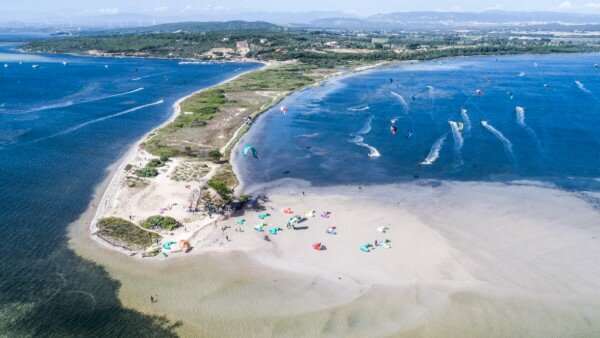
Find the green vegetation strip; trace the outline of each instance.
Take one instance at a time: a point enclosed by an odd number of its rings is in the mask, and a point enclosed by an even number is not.
[[[97,234],[114,245],[122,246],[131,249],[143,249],[151,245],[162,238],[159,234],[142,229],[129,221],[118,217],[101,218],[96,224],[99,230]]]

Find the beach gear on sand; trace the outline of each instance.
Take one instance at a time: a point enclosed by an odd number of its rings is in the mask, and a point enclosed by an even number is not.
[[[315,216],[315,212],[314,210],[312,211],[308,211],[305,213],[305,217],[310,218]]]
[[[301,220],[301,217],[297,215],[295,215],[288,220],[287,224],[287,228],[295,229],[296,224]]]
[[[239,219],[236,223],[236,224],[241,225],[243,225],[245,223],[245,219]]]
[[[318,243],[314,243],[312,247],[314,248],[312,249],[319,251],[326,250],[326,247],[319,242]]]
[[[287,208],[282,211],[286,214],[293,214],[293,212],[291,208]]]
[[[188,241],[183,239],[181,240],[180,240],[178,244],[181,249],[186,249],[190,247],[190,245]]]
[[[272,227],[269,231],[269,233],[273,235],[277,235],[278,232],[283,230],[281,229],[283,228],[277,227]]]
[[[162,247],[167,250],[170,250],[172,245],[176,244],[176,242],[175,242],[169,241],[171,242],[167,242],[163,243]]]
[[[263,229],[266,225],[267,227],[267,223],[261,223],[257,225],[253,228],[256,230],[260,232],[262,232],[265,230]]]
[[[263,219],[264,219],[269,216],[271,215],[268,213],[262,213],[258,215],[258,218],[262,220]]]
[[[386,233],[389,229],[388,227],[382,226],[383,227],[379,227],[378,226],[377,231],[381,233]]]
[[[386,248],[389,249],[391,248],[390,241],[387,239],[385,239],[385,240],[379,243],[378,246],[382,248]]]
[[[258,159],[258,153],[257,149],[252,146],[248,145],[250,146],[245,146],[243,150],[243,154],[246,158],[248,152],[250,151],[252,154],[254,158]]]
[[[373,247],[371,244],[366,244],[360,247],[360,249],[361,251],[366,252],[370,252]]]
[[[321,217],[325,218],[329,218],[331,214],[331,212],[327,211],[323,212],[323,214],[322,212]]]
[[[326,231],[326,233],[333,235],[337,234],[336,229],[336,227],[327,227],[325,231]]]

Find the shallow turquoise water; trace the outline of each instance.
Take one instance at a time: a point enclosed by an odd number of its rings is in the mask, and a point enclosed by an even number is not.
[[[125,59],[82,57],[18,53],[12,44],[2,44],[0,48],[0,170],[0,237],[4,243],[0,249],[0,333],[9,336],[169,336],[172,332],[149,318],[121,307],[116,297],[118,282],[112,281],[101,267],[78,258],[68,249],[66,227],[88,208],[94,188],[107,176],[106,168],[119,159],[130,145],[170,116],[176,99],[202,88],[213,85],[243,71],[258,67],[258,64],[180,64],[178,60]]]
[[[570,55],[478,57],[412,64],[371,71],[328,81],[320,87],[307,89],[288,98],[281,104],[289,107],[286,115],[276,107],[259,119],[244,141],[258,149],[261,155],[259,160],[244,158],[239,160],[244,179],[251,183],[265,182],[287,177],[305,179],[317,185],[388,183],[424,178],[463,180],[501,181],[524,179],[545,181],[571,190],[600,190],[600,71],[594,67],[600,60],[597,54]],[[463,123],[463,132],[453,131],[449,121]],[[398,128],[394,135],[390,128],[393,121]],[[412,136],[407,138],[410,129]]]

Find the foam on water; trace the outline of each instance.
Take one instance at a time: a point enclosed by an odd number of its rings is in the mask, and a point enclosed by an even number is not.
[[[409,107],[407,102],[406,101],[403,96],[395,92],[391,91],[390,90],[390,94],[391,94],[397,98],[399,98],[398,99],[402,105],[405,111],[408,111]]]
[[[584,91],[584,92],[589,94],[590,92],[591,94],[591,91],[587,89],[584,85],[584,84],[579,81],[574,81],[574,82],[580,90]]]
[[[501,132],[496,129],[486,121],[481,121],[481,125],[484,127],[497,137],[503,144],[507,152],[511,155],[513,155],[512,148],[512,144]]]
[[[460,155],[460,151],[464,143],[463,138],[460,131],[459,132],[458,123],[454,121],[448,121],[449,124],[452,132],[455,144],[455,150],[458,155]]]
[[[469,118],[467,109],[463,108],[461,108],[461,115],[466,131],[470,131],[471,127],[471,123]]]
[[[368,106],[363,106],[365,107],[349,108],[347,109],[350,111],[364,111],[370,109],[370,107]]]
[[[23,111],[11,112],[12,113],[16,113],[23,114],[48,110],[60,108],[64,108],[75,105],[89,103],[107,99],[132,94],[143,90],[145,88],[141,87],[130,91],[128,91],[115,94],[105,95],[83,100],[68,100],[61,102],[53,104],[40,106],[28,109]]]
[[[380,157],[381,155],[379,151],[374,147],[364,142],[364,138],[362,136],[356,135],[351,139],[348,141],[352,143],[366,148],[370,151],[369,152],[368,156],[371,157]]]
[[[517,106],[515,109],[517,122],[520,126],[525,127],[526,127],[525,120],[525,111],[523,107]]]
[[[372,115],[370,115],[365,122],[362,128],[357,132],[355,134],[361,135],[366,134],[370,132],[372,128],[371,126],[372,120],[374,116]]]
[[[69,128],[57,133],[44,137],[26,143],[24,144],[29,144],[49,139],[55,137],[67,134],[82,128],[89,125],[112,118],[134,112],[135,111],[152,106],[162,104],[165,100],[158,100],[158,101],[151,103],[135,107],[113,114],[99,118],[94,119],[77,125]]]
[[[448,135],[448,133],[444,134],[444,135],[437,139],[430,150],[430,151],[426,158],[419,164],[424,165],[430,165],[437,161],[438,160],[440,156],[440,152]]]
[[[170,72],[161,72],[159,73],[151,74],[134,78],[131,80],[136,81],[138,81],[145,78],[148,78],[160,75],[168,74]]]
[[[381,155],[378,150],[374,147],[364,142],[364,138],[361,136],[370,132],[372,127],[371,126],[372,120],[374,116],[370,115],[365,122],[365,123],[361,129],[353,135],[350,135],[354,138],[347,140],[350,142],[357,145],[367,148],[370,152],[368,156],[371,157],[380,157]]]
[[[540,151],[541,151],[541,147],[539,139],[537,135],[534,130],[525,123],[525,109],[522,107],[518,106],[515,108],[516,116],[517,124],[518,124],[523,128],[526,130],[526,131],[535,142]]]

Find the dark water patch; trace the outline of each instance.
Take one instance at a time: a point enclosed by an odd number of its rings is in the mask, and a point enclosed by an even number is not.
[[[106,169],[123,155],[130,145],[170,116],[172,105],[176,99],[204,87],[216,84],[244,70],[256,68],[256,64],[205,64],[182,66],[177,61],[133,59],[91,58],[23,54],[6,47],[0,49],[0,62],[4,56],[11,67],[0,70],[0,101],[4,104],[2,109],[21,112],[17,114],[0,113],[0,134],[5,136],[0,140],[13,144],[0,148],[0,234],[3,244],[0,249],[0,306],[3,310],[0,319],[0,332],[8,336],[174,336],[178,323],[170,322],[166,318],[148,316],[122,307],[117,297],[119,283],[111,278],[102,267],[76,256],[68,247],[67,226],[75,221],[89,207],[94,190],[107,176]],[[40,64],[39,68],[31,68],[33,61]],[[145,76],[163,72],[169,75]],[[63,59],[68,61],[68,67],[62,64]],[[153,106],[147,104],[163,100]]]

